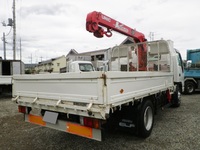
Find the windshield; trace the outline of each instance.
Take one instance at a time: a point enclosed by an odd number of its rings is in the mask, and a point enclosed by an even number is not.
[[[79,67],[80,71],[86,72],[93,71],[94,71],[93,65],[92,64],[84,63],[79,63]]]

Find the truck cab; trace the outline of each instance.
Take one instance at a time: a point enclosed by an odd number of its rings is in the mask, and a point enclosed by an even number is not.
[[[195,49],[191,50],[187,50],[187,59],[184,72],[184,77],[185,79],[184,78],[185,86],[185,94],[191,94],[195,92],[195,90],[200,89],[200,49]]]
[[[176,48],[175,50],[175,55],[177,55],[173,58],[175,62],[179,62],[178,63],[177,65],[174,65],[174,79],[175,85],[176,83],[179,87],[179,91],[182,92],[183,92],[185,87],[184,86],[184,67],[182,58],[180,53]]]
[[[95,71],[95,70],[92,63],[89,61],[72,61],[74,62],[70,62],[68,65],[68,72],[86,72]]]

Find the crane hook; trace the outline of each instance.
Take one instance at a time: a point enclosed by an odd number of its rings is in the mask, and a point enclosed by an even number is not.
[[[111,37],[112,35],[112,33],[110,29],[106,29],[108,30],[104,33],[107,37]]]

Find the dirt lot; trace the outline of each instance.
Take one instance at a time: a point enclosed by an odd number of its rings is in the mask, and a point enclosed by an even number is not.
[[[183,95],[181,107],[175,109],[173,108],[166,108],[160,112],[156,115],[155,120],[154,128],[150,137],[146,139],[140,139],[130,134],[118,131],[114,133],[105,133],[105,139],[103,142],[99,142],[69,134],[51,129],[30,124],[23,121],[23,115],[17,112],[17,106],[12,102],[10,97],[0,98],[0,150],[27,150],[38,149],[36,150],[45,149],[71,149],[69,150],[76,149],[80,150],[93,149],[98,149],[100,150],[105,149],[114,150],[121,149],[119,150],[126,149],[137,150],[141,149],[156,150],[179,150],[183,150],[200,149],[200,92],[190,95]]]

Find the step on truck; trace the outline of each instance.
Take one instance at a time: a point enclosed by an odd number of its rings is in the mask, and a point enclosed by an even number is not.
[[[103,136],[103,132],[116,129],[124,129],[140,137],[146,138],[151,134],[154,122],[154,116],[158,109],[167,105],[171,105],[176,107],[180,106],[181,98],[180,93],[184,87],[183,65],[180,53],[173,47],[173,42],[162,40],[149,42],[145,41],[140,42],[136,37],[142,35],[135,31],[134,32],[136,42],[130,44],[112,47],[109,51],[108,70],[101,71],[79,72],[70,72],[59,74],[17,75],[13,77],[13,101],[17,103],[19,112],[23,113],[25,121],[35,124],[55,129],[95,140],[101,141]],[[87,29],[91,32],[95,32],[94,35],[100,37],[104,34],[110,37],[110,33],[102,32],[101,28],[91,27],[91,15],[98,12],[93,12],[88,15]],[[99,16],[108,22],[112,21],[106,16]],[[122,27],[118,21],[116,28]],[[123,26],[123,31],[127,31]]]

